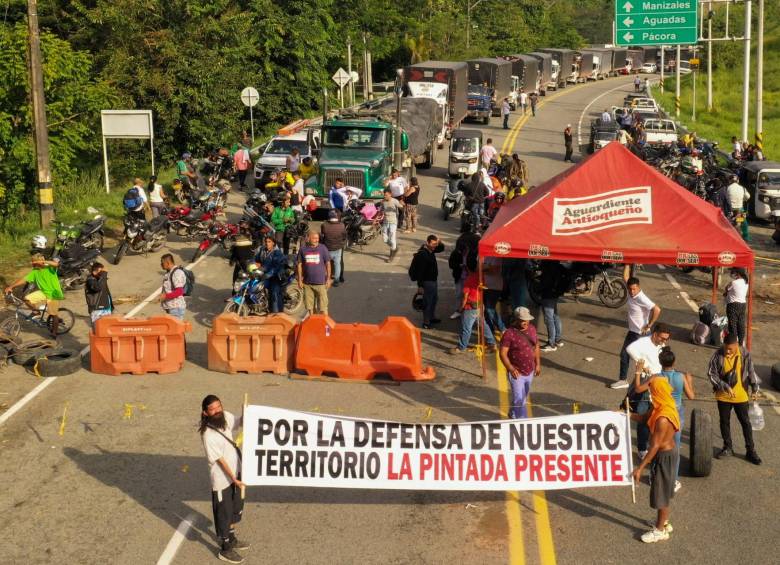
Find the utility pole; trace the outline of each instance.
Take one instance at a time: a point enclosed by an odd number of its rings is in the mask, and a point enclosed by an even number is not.
[[[756,97],[756,122],[755,139],[757,147],[763,152],[763,61],[764,35],[764,0],[758,0],[758,25],[757,48],[757,52]]]
[[[367,53],[367,41],[365,31],[362,35],[363,43],[363,100],[368,102],[369,98],[368,82],[369,84],[368,75],[368,69],[369,67]]]
[[[401,111],[401,98],[403,79],[403,69],[398,69],[397,72],[395,84],[396,106],[396,132],[394,143],[394,168],[400,171],[403,165],[403,159],[401,139],[402,134]]]
[[[712,19],[713,17],[712,4],[711,1],[708,5],[707,28],[708,28],[707,35],[708,40],[707,45],[707,111],[712,113],[713,107],[713,98],[712,75]]]
[[[665,46],[661,45],[661,59],[660,63],[661,67],[660,72],[660,89],[662,96],[664,93],[664,83],[665,61]]]
[[[352,49],[351,38],[348,34],[347,43],[347,71],[350,76],[350,79],[348,84],[349,96],[349,106],[353,106],[355,102],[354,82],[351,77],[352,73]]]
[[[744,54],[743,87],[742,128],[740,141],[746,141],[748,137],[749,103],[750,64],[751,21],[751,16],[752,0],[746,0],[745,5],[745,20],[744,43]]]
[[[679,44],[676,46],[676,50],[675,73],[676,77],[675,94],[675,115],[679,120],[680,114],[680,79],[681,75],[680,71],[681,47]]]
[[[42,72],[42,66],[37,9],[37,0],[28,0],[28,32],[29,50],[28,54],[31,90],[30,94],[33,110],[34,133],[40,216],[40,220],[42,228],[48,228],[54,218],[53,195],[49,156],[48,128],[47,123]]]

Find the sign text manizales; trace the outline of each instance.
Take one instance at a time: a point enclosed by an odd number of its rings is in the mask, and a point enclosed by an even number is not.
[[[698,0],[663,1],[641,0],[616,0],[615,9],[616,34],[615,41],[618,46],[695,44],[697,40]]]

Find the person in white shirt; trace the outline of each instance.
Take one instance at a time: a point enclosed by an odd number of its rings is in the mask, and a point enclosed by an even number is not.
[[[241,457],[239,449],[233,439],[233,431],[243,426],[242,416],[237,417],[223,409],[220,399],[214,395],[207,395],[202,401],[202,409],[199,430],[209,467],[212,496],[212,506],[217,537],[221,545],[218,558],[231,563],[241,563],[244,559],[236,550],[248,550],[250,545],[238,539],[235,534],[235,527],[242,517],[244,502],[243,497],[244,485],[241,481]]]
[[[630,345],[644,335],[648,334],[660,315],[661,309],[642,292],[639,279],[632,277],[627,280],[629,296],[627,302],[628,310],[627,314],[628,328],[620,354],[620,372],[618,380],[609,386],[614,389],[628,388],[627,380],[630,358],[627,349]]]
[[[740,268],[732,268],[730,274],[732,279],[727,286],[723,294],[726,302],[726,314],[728,322],[728,334],[737,336],[740,344],[744,346],[746,333],[746,319],[748,286],[748,277],[746,272]]]
[[[304,192],[304,182],[300,170],[295,170],[292,174],[294,181],[295,181],[291,189],[292,197],[292,208],[297,212],[303,212],[302,203],[305,195]]]
[[[391,173],[391,177],[385,180],[384,187],[390,190],[392,197],[402,203],[403,201],[403,197],[408,187],[408,183],[405,177],[401,176],[399,169],[393,169]],[[397,229],[404,229],[406,228],[403,216],[401,213],[398,218]]]
[[[606,109],[601,113],[601,118],[602,122],[607,123],[612,121],[612,117],[608,109]]]
[[[635,364],[633,383],[639,377],[641,384],[645,383],[654,375],[660,374],[663,368],[659,360],[659,355],[661,351],[671,338],[671,330],[665,323],[656,323],[651,335],[638,338],[626,348],[626,352]],[[637,427],[637,448],[640,459],[644,459],[649,446],[650,431],[646,423],[638,422]],[[645,392],[636,404],[636,414],[646,414],[651,408],[649,393]]]
[[[738,177],[735,175],[731,175],[731,182],[727,188],[727,195],[733,211],[736,213],[744,210],[745,203],[749,200],[750,196],[747,190],[738,182]]]
[[[151,176],[147,187],[148,191],[149,202],[153,217],[157,217],[161,214],[163,209],[165,209],[165,200],[166,196],[163,189],[163,186],[157,182],[157,176]]]
[[[732,156],[735,159],[740,159],[742,155],[742,145],[740,141],[734,135],[731,140],[733,149]]]
[[[480,158],[482,163],[485,167],[489,167],[491,163],[496,157],[498,153],[494,146],[492,144],[493,141],[492,138],[488,138],[485,144],[480,151]]]
[[[523,115],[525,115],[527,110],[528,100],[528,95],[521,89],[519,97],[520,103],[520,105],[522,109]]]
[[[509,101],[509,99],[505,97],[502,102],[501,109],[501,114],[503,118],[503,129],[509,129],[508,122],[511,111],[511,107]]]

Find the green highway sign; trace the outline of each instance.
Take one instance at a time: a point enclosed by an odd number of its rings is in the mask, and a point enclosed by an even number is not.
[[[696,44],[698,34],[698,0],[659,1],[649,0],[616,0],[615,8],[616,38],[617,46]]]

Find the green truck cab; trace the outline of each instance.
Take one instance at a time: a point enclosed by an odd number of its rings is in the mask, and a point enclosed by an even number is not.
[[[403,98],[399,107],[391,100],[361,109],[350,115],[342,115],[327,119],[322,123],[318,161],[319,172],[305,183],[305,193],[314,195],[320,208],[329,208],[328,193],[337,178],[341,178],[346,185],[361,189],[363,199],[382,199],[384,183],[394,167],[398,167],[407,180],[414,175],[415,166],[428,167],[433,163],[436,146],[437,127],[441,129],[441,114],[435,100],[422,98]],[[397,127],[399,112],[401,116],[401,128]]]

